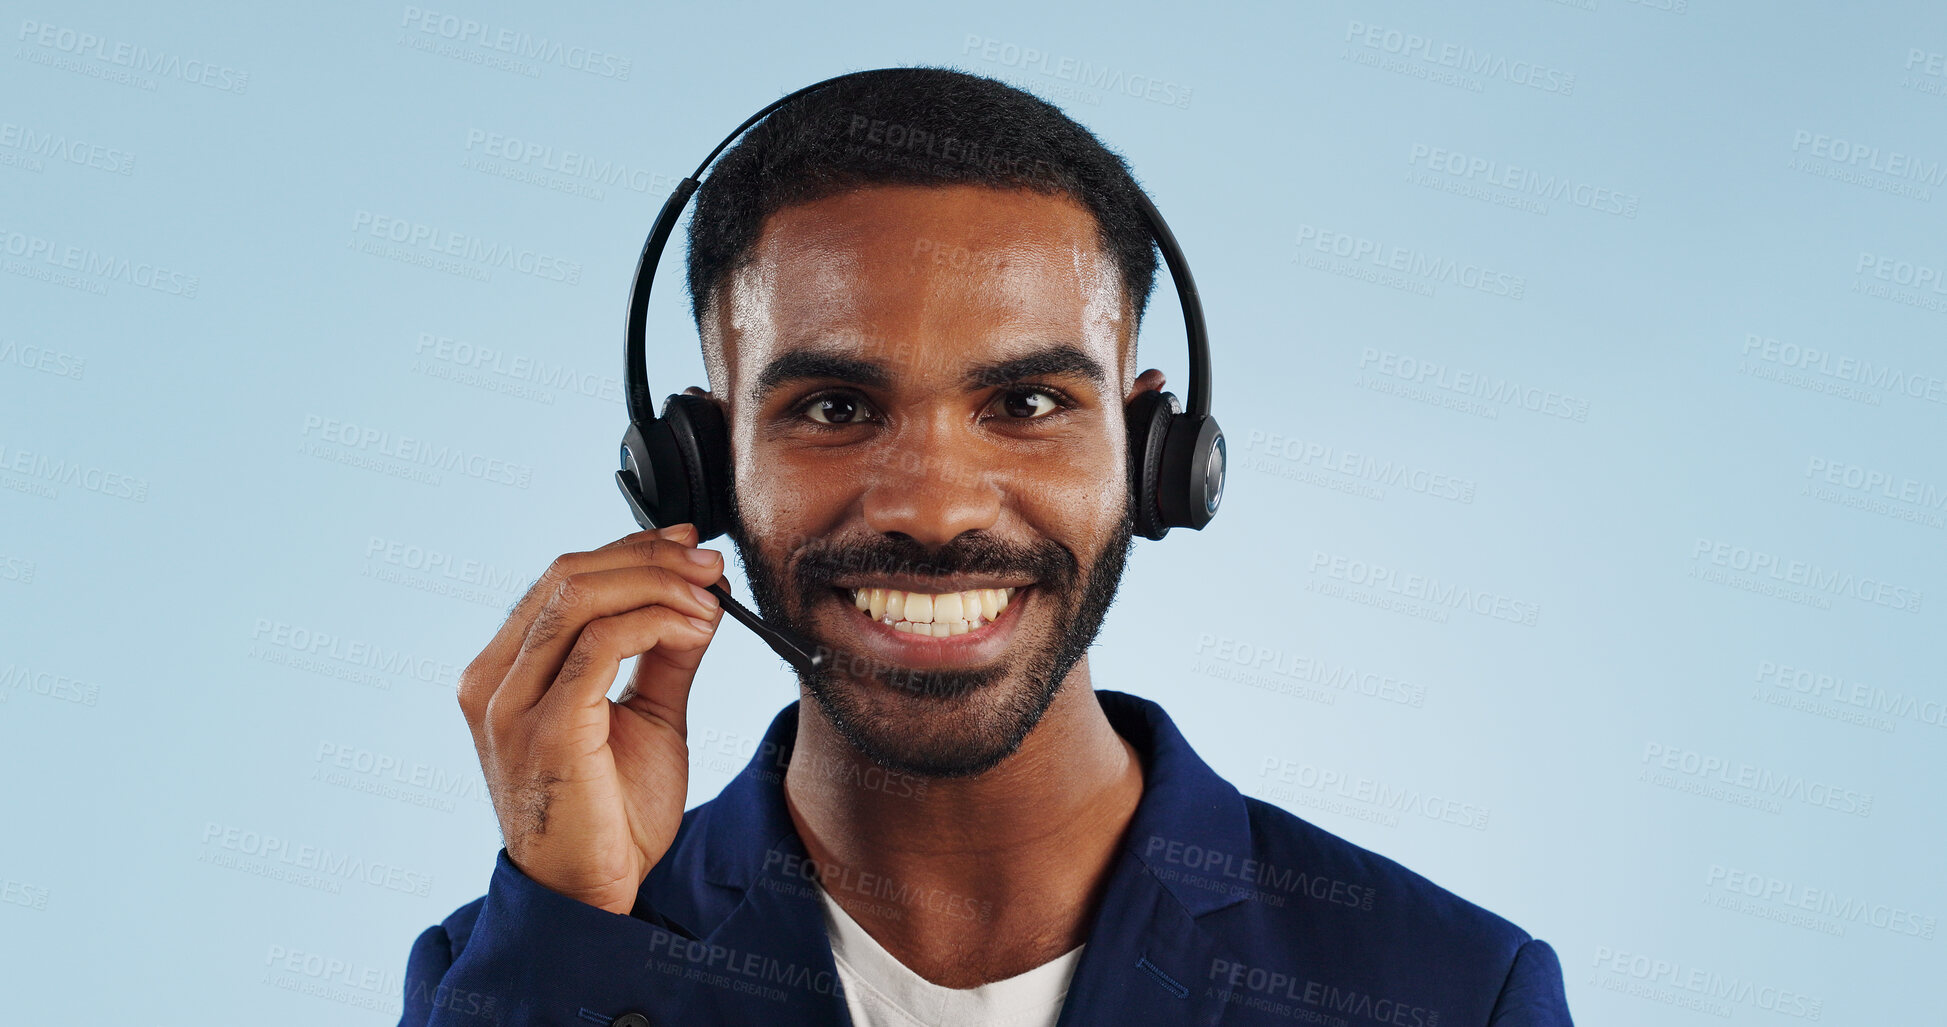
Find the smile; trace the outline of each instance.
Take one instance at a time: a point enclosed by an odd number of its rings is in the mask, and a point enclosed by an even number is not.
[[[982,588],[940,593],[927,593],[880,587],[862,587],[842,590],[850,594],[854,607],[874,621],[906,633],[941,638],[976,632],[1002,615],[1021,589],[1017,587]]]

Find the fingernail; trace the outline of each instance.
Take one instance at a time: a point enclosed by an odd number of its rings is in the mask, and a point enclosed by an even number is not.
[[[657,534],[666,539],[672,539],[682,536],[692,529],[693,525],[689,521],[660,528]]]
[[[702,587],[693,584],[689,586],[696,599],[707,607],[716,608],[718,600],[715,595]]]
[[[689,622],[700,630],[706,633],[713,632],[715,626],[711,623],[694,617],[688,617]]]
[[[686,551],[687,558],[697,564],[706,566],[714,564],[718,555],[715,551],[704,549],[693,549]]]

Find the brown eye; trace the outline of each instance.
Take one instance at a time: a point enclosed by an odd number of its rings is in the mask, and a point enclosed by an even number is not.
[[[863,415],[862,406],[855,398],[841,395],[833,395],[814,399],[805,410],[816,423],[836,425],[849,424],[862,419]]]
[[[1011,417],[1019,419],[1032,419],[1045,416],[1061,406],[1054,396],[1047,392],[1035,389],[1017,389],[1004,394],[1001,398],[1001,404],[1004,411]]]

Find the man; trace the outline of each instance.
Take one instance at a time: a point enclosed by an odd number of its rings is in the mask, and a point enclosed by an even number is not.
[[[422,934],[410,953],[403,1023],[786,1024],[952,1025],[1370,1023],[1421,1026],[1568,1024],[1559,965],[1548,945],[1396,864],[1238,792],[1201,762],[1158,705],[1092,685],[1086,653],[1115,594],[1133,534],[1123,406],[1164,381],[1158,370],[1136,374],[1135,338],[1156,272],[1150,237],[1124,162],[1049,104],[987,78],[910,68],[817,91],[773,114],[725,155],[701,191],[690,231],[689,288],[714,401],[725,411],[735,463],[731,533],[762,614],[841,657],[800,679],[802,700],[780,711],[748,768],[716,798],[686,813],[686,699],[722,611],[708,591],[725,567],[685,524],[557,558],[462,677],[460,695],[506,840],[486,895]],[[641,655],[619,702],[604,698],[622,659]]]

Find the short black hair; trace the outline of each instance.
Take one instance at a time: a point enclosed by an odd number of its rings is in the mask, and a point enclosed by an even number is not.
[[[724,153],[699,189],[688,235],[687,278],[696,325],[706,340],[705,321],[720,286],[748,258],[767,218],[778,210],[872,184],[943,186],[965,184],[1065,195],[1092,212],[1103,249],[1116,263],[1133,316],[1131,348],[1155,281],[1156,257],[1151,228],[1136,197],[1141,190],[1123,158],[1055,106],[1028,92],[993,79],[947,68],[921,66],[886,70],[837,82],[808,94],[773,112]]]

